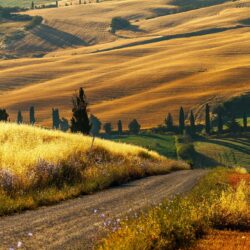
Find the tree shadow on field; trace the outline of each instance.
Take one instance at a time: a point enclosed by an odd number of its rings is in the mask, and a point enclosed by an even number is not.
[[[88,43],[78,37],[73,35],[59,30],[51,27],[47,25],[42,24],[38,26],[30,31],[33,34],[38,37],[54,46],[64,48],[62,47],[81,46],[85,46],[89,45]]]
[[[108,51],[116,49],[121,49],[123,48],[135,46],[147,44],[154,43],[158,42],[171,40],[181,38],[186,38],[198,36],[204,36],[204,35],[220,33],[226,31],[238,29],[247,27],[248,26],[241,24],[243,25],[239,25],[228,27],[216,28],[212,28],[201,30],[196,31],[187,33],[176,34],[172,35],[168,35],[150,39],[142,41],[134,42],[127,44],[110,48],[96,51],[91,53],[94,53]]]
[[[218,166],[222,166],[223,164],[220,163],[214,159],[211,158],[205,155],[198,152],[196,152],[195,159],[195,168],[206,168],[208,167],[213,168]]]

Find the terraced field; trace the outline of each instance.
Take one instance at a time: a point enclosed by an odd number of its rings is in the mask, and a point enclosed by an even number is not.
[[[71,94],[82,85],[85,89],[90,103],[90,110],[104,122],[115,122],[121,118],[125,126],[132,118],[137,118],[144,128],[151,127],[162,123],[167,113],[172,111],[175,119],[181,105],[188,111],[193,108],[197,114],[203,109],[204,103],[216,103],[236,95],[240,95],[250,91],[250,79],[249,75],[250,65],[250,46],[249,42],[250,34],[249,20],[250,8],[250,0],[231,1],[202,8],[186,11],[185,0],[182,7],[178,1],[164,0],[149,1],[136,0],[112,1],[48,9],[29,11],[30,15],[41,15],[44,19],[43,24],[27,33],[25,37],[13,44],[9,51],[16,51],[20,55],[45,54],[44,58],[27,58],[23,57],[15,60],[0,61],[0,106],[7,108],[11,115],[12,120],[16,120],[16,112],[20,109],[26,112],[31,104],[36,107],[39,123],[51,126],[51,107],[58,107],[62,115],[69,118],[71,114]],[[133,27],[129,30],[118,31],[114,34],[110,32],[110,23],[114,16],[120,16],[129,19]],[[194,4],[200,1],[193,1]]]

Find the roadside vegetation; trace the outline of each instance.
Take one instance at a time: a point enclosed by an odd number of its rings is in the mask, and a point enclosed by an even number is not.
[[[20,125],[8,123],[1,123],[0,148],[0,215],[8,214],[22,210],[35,208],[41,205],[49,204],[106,188],[113,185],[118,185],[134,179],[140,178],[151,175],[164,174],[174,170],[187,169],[190,167],[185,163],[172,160],[166,158],[153,151],[149,151],[140,147],[118,143],[100,139],[93,140],[90,136],[76,135],[24,125]]]
[[[196,240],[209,233],[212,228],[222,230],[227,229],[245,231],[249,230],[250,220],[249,206],[250,186],[250,179],[245,170],[241,168],[233,170],[219,168],[212,171],[198,183],[187,196],[174,198],[173,200],[165,201],[161,204],[140,215],[139,218],[132,218],[121,222],[118,229],[110,233],[106,239],[104,239],[99,247],[100,250],[109,249],[176,249],[188,247],[195,243]]]

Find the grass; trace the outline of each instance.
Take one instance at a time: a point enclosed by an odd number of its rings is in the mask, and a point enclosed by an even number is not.
[[[13,7],[30,8],[31,6],[32,0],[0,0],[0,6],[5,7]],[[38,5],[39,4],[46,4],[56,2],[52,0],[34,0],[34,3]]]
[[[239,180],[236,186],[230,185],[229,179],[236,173],[232,170],[216,169],[211,172],[198,183],[194,188],[190,194],[185,197],[178,197],[171,201],[165,201],[158,206],[150,209],[146,213],[142,213],[138,218],[132,218],[127,221],[122,221],[118,229],[110,233],[108,237],[104,239],[99,247],[100,250],[109,249],[124,249],[128,250],[133,249],[177,249],[187,247],[195,243],[197,239],[208,233],[211,228],[223,229],[228,228],[242,230],[249,230],[250,220],[249,205],[250,183],[243,180]],[[250,174],[241,174],[245,176]]]
[[[230,138],[211,138],[204,140],[195,142],[195,147],[197,152],[207,157],[207,161],[212,160],[215,165],[223,165],[228,167],[237,166],[241,166],[246,168],[250,171],[250,145],[248,137]],[[205,164],[204,160],[202,164]]]
[[[123,142],[125,143],[137,145],[149,149],[147,150],[152,150],[157,152],[161,155],[163,155],[167,157],[175,159],[177,158],[176,151],[175,140],[174,136],[170,135],[165,135],[149,133],[142,133],[144,134],[135,135],[121,136],[115,139],[114,140],[114,141]]]
[[[93,142],[91,137],[48,130],[31,126],[6,123],[0,123],[0,215],[8,214],[26,209],[31,209],[46,204],[50,204],[86,193],[90,193],[114,185],[118,185],[133,179],[141,178],[150,175],[167,173],[173,170],[184,169],[190,168],[187,164],[168,159],[155,152],[144,149],[140,147],[98,139]]]
[[[246,250],[250,249],[250,233],[248,232],[231,231],[211,230],[208,235],[204,237],[204,239],[199,240],[196,245],[191,248],[193,250],[208,250],[206,249],[215,250]]]

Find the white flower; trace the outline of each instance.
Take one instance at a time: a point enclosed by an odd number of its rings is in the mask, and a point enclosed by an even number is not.
[[[30,232],[29,231],[28,236],[32,237],[33,235],[34,234]]]
[[[22,242],[20,241],[18,241],[17,246],[17,248],[20,248],[22,246]]]

